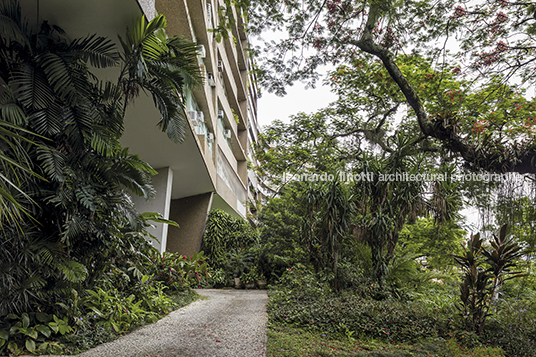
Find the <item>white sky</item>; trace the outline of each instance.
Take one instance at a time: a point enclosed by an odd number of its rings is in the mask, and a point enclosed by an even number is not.
[[[268,125],[274,120],[278,119],[289,123],[289,117],[300,112],[311,113],[325,107],[331,102],[336,101],[336,96],[330,92],[329,86],[321,86],[325,75],[320,77],[315,88],[305,89],[305,83],[297,82],[292,86],[286,87],[287,95],[280,97],[268,92],[265,88],[260,88],[262,95],[258,102],[258,109],[257,118],[261,127]],[[270,32],[266,32],[261,36],[268,40],[280,40],[285,38],[285,33]],[[253,44],[262,46],[262,40],[259,36],[251,39]],[[323,67],[321,71],[327,71]]]
[[[293,86],[287,88],[287,95],[283,97],[279,97],[262,89],[262,96],[258,102],[258,121],[261,126],[266,126],[276,119],[288,122],[290,116],[299,112],[312,113],[327,106],[331,102],[336,101],[336,95],[330,92],[330,87],[318,85],[315,89],[305,89],[305,84],[298,83]]]

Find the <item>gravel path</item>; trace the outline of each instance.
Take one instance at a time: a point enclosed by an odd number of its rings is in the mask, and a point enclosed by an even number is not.
[[[225,290],[203,289],[197,291],[200,295],[210,297],[206,300],[198,300],[185,307],[175,311],[157,322],[142,328],[111,342],[100,345],[79,355],[81,357],[169,357],[173,356],[240,357],[266,356],[266,328],[267,320],[266,305],[269,300],[265,290]]]

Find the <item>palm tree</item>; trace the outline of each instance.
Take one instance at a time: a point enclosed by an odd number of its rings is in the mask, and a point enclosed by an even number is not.
[[[123,66],[119,79],[119,83],[125,94],[124,107],[126,108],[131,99],[139,95],[140,90],[147,90],[152,96],[154,101],[162,116],[158,125],[163,132],[167,132],[168,137],[175,142],[183,142],[188,127],[183,95],[183,87],[198,84],[203,80],[197,62],[198,48],[196,44],[177,36],[170,38],[165,34],[166,20],[163,15],[159,15],[149,23],[143,15],[131,29],[127,29],[127,34],[125,39],[120,38],[123,49]]]

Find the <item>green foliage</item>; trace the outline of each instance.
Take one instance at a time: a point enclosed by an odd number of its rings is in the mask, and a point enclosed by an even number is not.
[[[97,80],[90,67],[109,67],[122,63],[125,74],[137,65],[117,52],[111,40],[93,35],[71,40],[57,27],[45,22],[36,29],[27,25],[17,3],[8,6],[4,1],[0,11],[10,32],[18,35],[2,37],[0,44],[2,69],[0,73],[5,89],[2,99],[4,128],[18,128],[16,137],[6,132],[6,136],[17,141],[7,145],[0,167],[0,176],[17,181],[16,199],[9,201],[9,207],[30,213],[20,219],[3,221],[0,260],[0,317],[13,313],[19,314],[35,306],[45,306],[45,312],[57,313],[57,302],[65,303],[72,290],[79,292],[91,285],[114,265],[113,260],[134,245],[139,244],[146,220],[134,211],[129,192],[146,197],[152,196],[151,176],[156,172],[138,157],[121,148],[118,139],[121,134],[126,105],[133,95],[125,86],[116,86],[110,82]],[[167,53],[159,52],[158,65],[165,66],[168,56],[175,67],[169,67],[166,74],[177,78],[184,75],[174,57],[180,57],[180,46],[173,38]],[[140,22],[137,28],[143,28],[143,35],[156,41],[154,31],[161,31],[162,20],[160,16],[154,23]],[[142,38],[137,48],[147,54],[155,43]],[[35,172],[29,173],[24,169],[29,162]],[[157,75],[152,75],[151,83],[157,83]],[[120,84],[124,84],[125,75],[121,75]],[[184,55],[181,60],[196,58]],[[147,59],[145,65],[156,65]],[[133,34],[130,39],[140,39]]]
[[[125,107],[129,101],[138,96],[140,90],[147,90],[152,96],[155,104],[162,116],[157,126],[175,142],[182,142],[186,134],[187,122],[182,88],[202,82],[202,76],[197,63],[197,45],[180,37],[168,38],[164,30],[168,22],[163,15],[159,15],[149,22],[144,15],[135,22],[132,29],[127,29],[126,38],[119,38],[123,48],[123,64],[118,83],[125,92],[126,98],[124,103]]]
[[[249,270],[251,271],[241,274],[240,277],[241,282],[245,283],[246,284],[253,283],[257,280],[257,276],[256,272],[252,269]]]
[[[494,315],[490,316],[486,324],[486,328],[479,338],[483,341],[488,341],[496,346],[500,346],[511,356],[515,355],[520,356],[533,356],[536,352],[536,327],[534,323],[536,319],[536,306],[533,300],[522,300],[518,301],[512,300],[504,300],[498,302],[497,306],[494,306]]]
[[[288,268],[281,277],[278,283],[282,288],[278,295],[282,299],[293,297],[292,298],[298,301],[306,301],[319,299],[331,291],[329,284],[320,282],[313,273],[303,265],[299,264],[298,265]]]
[[[225,270],[229,278],[234,278],[241,277],[245,273],[249,271],[255,262],[256,258],[252,251],[248,250],[234,250],[227,253],[226,258],[224,265]]]
[[[153,214],[139,215],[134,208],[130,195],[134,194],[149,198],[154,194],[150,176],[156,173],[150,166],[119,143],[126,107],[138,93],[137,89],[143,89],[154,95],[155,101],[162,114],[161,128],[175,138],[180,136],[181,87],[196,81],[198,73],[195,44],[163,36],[164,19],[160,16],[150,23],[143,19],[136,23],[134,33],[129,30],[123,54],[119,53],[110,39],[92,35],[73,39],[60,28],[46,21],[36,26],[28,26],[17,1],[0,3],[2,34],[0,38],[0,79],[4,86],[0,98],[0,209],[1,229],[0,248],[0,352],[19,354],[25,351],[56,354],[65,352],[64,345],[73,344],[75,334],[83,331],[92,341],[106,340],[113,330],[119,333],[142,323],[153,321],[176,305],[164,292],[166,285],[150,280],[150,275],[159,276],[170,272],[149,259],[159,253],[146,241],[148,220],[161,220]],[[201,255],[176,264],[176,279],[184,277],[190,287],[207,268]],[[93,73],[93,68],[105,68],[121,65],[121,73],[117,85],[107,80],[101,81]],[[91,311],[92,320],[80,328],[79,323]],[[177,279],[165,281],[173,286]]]
[[[493,237],[490,248],[486,250],[479,234],[472,235],[468,242],[466,251],[461,256],[453,255],[456,261],[463,270],[463,280],[460,286],[461,307],[459,309],[468,329],[479,334],[483,332],[486,320],[490,314],[491,305],[504,281],[522,276],[518,272],[514,272],[510,269],[516,266],[516,262],[521,256],[521,248],[512,237],[507,237],[507,225],[501,228],[499,235]]]
[[[468,349],[460,345],[455,338],[445,339],[437,338],[420,341],[416,343],[394,343],[385,342],[379,339],[362,339],[358,340],[337,335],[327,335],[321,332],[311,331],[286,325],[271,325],[268,330],[268,344],[267,349],[268,355],[277,357],[282,356],[288,357],[315,356],[381,356],[385,357],[390,356],[415,356],[426,357],[430,356],[439,357],[501,357],[505,355],[501,349],[489,347],[479,347]]]
[[[259,233],[262,244],[262,248],[259,259],[259,263],[262,271],[269,281],[275,281],[284,273],[286,269],[298,263],[305,264],[309,264],[310,260],[310,252],[303,242],[302,228],[304,223],[304,219],[305,211],[298,197],[301,193],[301,187],[297,185],[288,184],[281,191],[278,197],[274,197],[264,204],[259,216]]]
[[[191,256],[183,255],[179,255],[175,253],[165,253],[161,256],[151,257],[154,264],[149,271],[152,275],[155,282],[160,282],[169,289],[173,293],[186,291],[192,288],[196,288],[201,287],[207,284],[207,279],[209,275],[209,267],[203,252],[195,253]]]
[[[272,297],[268,309],[271,323],[288,324],[331,334],[344,333],[346,328],[355,332],[354,338],[378,338],[386,341],[411,342],[430,337],[444,336],[454,322],[450,317],[452,312],[429,311],[412,302],[405,303],[394,300],[384,300],[380,301],[364,299],[351,294],[325,295],[311,299],[303,299],[302,294],[281,293]]]
[[[207,259],[215,270],[224,272],[225,278],[220,275],[214,283],[220,285],[225,285],[234,278],[240,277],[245,273],[249,275],[250,268],[256,264],[259,257],[259,247],[258,249],[259,238],[258,231],[252,227],[245,221],[239,218],[235,218],[222,210],[217,209],[211,211],[209,215],[201,248],[206,254]]]
[[[26,350],[31,353],[56,353],[61,352],[63,348],[63,344],[53,340],[73,332],[73,328],[68,323],[66,317],[61,319],[54,315],[50,315],[43,313],[24,313],[19,316],[12,314],[6,316],[5,320],[0,321],[0,352],[7,351],[16,355]]]
[[[224,267],[228,252],[235,250],[243,250],[258,243],[258,237],[256,231],[246,222],[242,219],[233,217],[222,210],[217,209],[210,211],[201,248],[205,253],[211,264],[215,268],[219,268]]]
[[[221,268],[211,273],[209,278],[208,281],[208,285],[216,288],[220,288],[225,286],[228,282],[227,274],[226,274],[225,270]]]
[[[453,222],[448,222],[444,224],[438,224],[430,218],[424,219],[419,219],[413,224],[406,224],[400,232],[399,244],[407,251],[412,252],[424,260],[423,264],[430,269],[448,270],[452,267],[453,259],[451,254],[459,254],[462,241],[466,232]]]
[[[338,259],[346,254],[347,248],[363,242],[369,246],[372,265],[371,273],[380,285],[384,284],[385,276],[399,239],[399,232],[407,220],[414,220],[418,215],[432,214],[439,224],[447,224],[458,218],[457,213],[461,206],[461,195],[459,187],[451,178],[455,168],[446,164],[438,166],[437,161],[422,150],[423,137],[416,137],[412,128],[406,128],[390,135],[378,129],[354,130],[333,114],[321,113],[309,115],[302,114],[293,117],[289,125],[277,122],[268,128],[255,154],[262,163],[261,172],[269,175],[271,182],[282,185],[278,192],[281,196],[272,200],[268,205],[267,213],[261,213],[260,222],[264,223],[263,216],[267,217],[267,239],[277,239],[275,232],[291,235],[292,239],[287,239],[287,246],[300,245],[306,256],[300,263],[311,264],[318,272],[331,265],[334,277],[333,284],[338,285]],[[381,141],[374,141],[383,151],[366,149],[359,137],[364,131],[366,135],[381,135]],[[351,135],[358,141],[355,146],[345,139]],[[445,179],[423,180],[424,175],[433,178],[432,174]],[[282,240],[273,242],[282,248],[286,245]],[[280,209],[275,211],[277,204]]]
[[[169,312],[192,301],[196,295],[188,286],[197,287],[202,282],[201,273],[207,271],[207,265],[202,260],[202,253],[192,258],[170,255],[160,258],[160,263],[149,261],[142,264],[137,262],[136,266],[141,271],[154,272],[153,276],[143,275],[138,278],[134,275],[130,278],[128,274],[135,270],[127,269],[128,265],[117,265],[109,272],[110,280],[99,280],[103,287],[99,286],[82,291],[81,296],[75,295],[59,304],[64,308],[58,316],[42,313],[24,313],[19,316],[12,314],[0,320],[0,353],[7,351],[16,354],[23,352],[24,348],[30,352],[35,344],[35,352],[60,354],[68,351],[82,351],[109,340],[129,331],[138,326],[156,321]],[[177,277],[184,280],[184,285],[167,280],[167,276]],[[171,266],[181,270],[172,275],[167,275]],[[108,287],[109,283],[115,284]]]

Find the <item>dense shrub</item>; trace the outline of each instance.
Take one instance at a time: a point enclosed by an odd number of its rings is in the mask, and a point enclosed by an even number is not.
[[[480,337],[481,341],[503,348],[509,356],[536,356],[536,302],[533,300],[503,300],[494,306],[494,314],[489,319],[483,333]]]
[[[285,294],[280,295],[276,294],[272,298],[268,308],[271,322],[289,324],[333,334],[354,331],[357,336],[373,338],[381,338],[389,341],[406,342],[412,342],[424,338],[446,336],[453,321],[452,316],[438,311],[431,312],[414,303],[396,301],[392,299],[379,301],[357,297],[349,294],[329,295],[306,300],[300,298],[295,299]]]
[[[177,292],[185,291],[191,288],[200,288],[206,286],[209,274],[209,267],[203,252],[195,253],[191,256],[183,255],[179,255],[175,253],[165,253],[161,256],[151,257],[154,264],[150,270],[154,280],[160,282],[174,293]]]
[[[455,340],[457,344],[470,349],[485,346],[503,349],[506,356],[536,356],[536,303],[529,301],[510,302],[507,306],[504,301],[494,306],[495,312],[482,334],[478,335],[474,332],[464,331],[451,295],[444,298],[434,297],[433,291],[426,294],[417,294],[414,301],[402,301],[392,298],[378,301],[370,298],[364,298],[347,291],[335,294],[317,281],[305,270],[298,267],[290,270],[283,275],[282,282],[289,284],[288,288],[283,285],[278,286],[278,290],[273,290],[268,308],[270,323],[276,325],[288,325],[340,337],[380,339],[389,342],[414,342],[439,338],[447,340]]]
[[[138,326],[154,322],[173,310],[190,302],[197,295],[190,289],[207,284],[208,266],[201,252],[191,257],[167,253],[160,257],[154,249],[148,245],[140,245],[142,250],[133,249],[121,259],[114,260],[103,276],[95,280],[93,287],[82,290],[80,294],[75,290],[58,303],[54,314],[41,312],[24,313],[20,315],[11,314],[0,318],[0,354],[9,353],[16,355],[24,352],[57,354],[79,352],[116,337]]]
[[[247,222],[242,219],[233,217],[229,214],[219,209],[214,209],[209,214],[204,236],[202,241],[201,250],[204,251],[211,265],[216,269],[225,268],[225,263],[227,259],[227,253],[234,250],[244,250],[258,243],[258,237],[257,233]]]
[[[500,348],[509,356],[536,356],[536,302],[530,299],[519,300],[511,299],[500,299],[493,305],[488,324],[480,336],[473,331],[465,331],[463,322],[456,307],[458,299],[456,288],[451,285],[438,282],[430,282],[420,286],[419,291],[407,291],[403,299],[397,298],[396,290],[381,290],[363,277],[363,286],[336,292],[331,290],[326,279],[305,266],[299,264],[285,270],[276,286],[270,292],[270,302],[268,306],[269,320],[272,325],[287,325],[339,337],[343,339],[353,338],[378,339],[388,342],[407,342],[430,341],[436,338],[447,341],[457,341],[453,345],[460,345],[468,349]],[[376,299],[380,292],[384,295],[382,299]],[[354,279],[359,279],[359,274],[354,273]]]

